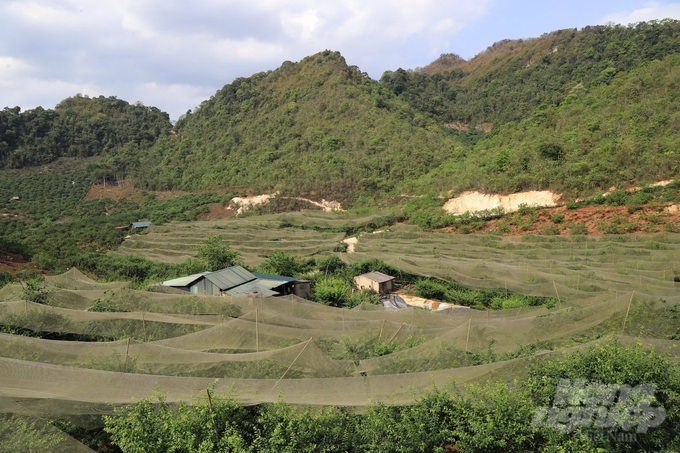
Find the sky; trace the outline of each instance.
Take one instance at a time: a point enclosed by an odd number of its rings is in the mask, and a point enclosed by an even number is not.
[[[387,70],[408,69],[424,66],[446,52],[455,52],[468,60],[498,40],[536,37],[555,30],[611,23],[625,24],[668,17],[680,20],[680,2],[573,0],[569,2],[489,0],[195,0],[191,2],[173,0],[0,0],[0,108],[18,106],[24,110],[37,107],[52,108],[63,99],[78,93],[91,96],[116,96],[127,101],[155,106],[169,113],[172,120],[196,106],[236,78],[279,67],[285,60],[296,61],[325,49],[340,51],[349,65],[356,65],[376,80]]]

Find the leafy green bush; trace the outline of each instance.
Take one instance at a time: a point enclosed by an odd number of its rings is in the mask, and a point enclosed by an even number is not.
[[[351,286],[350,283],[343,279],[332,277],[328,277],[317,281],[314,290],[314,296],[317,301],[324,304],[337,307],[345,306],[347,298],[351,290]]]
[[[202,241],[202,245],[194,249],[198,251],[197,258],[206,262],[210,271],[214,271],[242,264],[242,260],[239,252],[231,251],[229,242],[225,242],[221,234],[216,236],[211,236]]]
[[[296,256],[282,252],[275,252],[264,262],[259,265],[256,270],[261,273],[268,274],[292,277],[299,275],[311,270],[314,266],[309,263],[299,260]]]
[[[340,259],[337,255],[328,255],[328,256],[317,261],[317,269],[322,272],[326,275],[333,275],[347,268],[347,264]]]
[[[583,235],[588,234],[588,229],[585,223],[576,223],[571,226],[569,230],[569,233],[573,235]]]
[[[349,308],[355,307],[364,303],[372,305],[376,305],[380,303],[380,296],[374,291],[369,289],[365,290],[356,291],[347,298],[346,307]]]
[[[418,296],[428,299],[441,300],[439,301],[445,300],[448,288],[447,286],[441,283],[434,280],[427,279],[423,279],[416,282],[415,286],[416,292]]]

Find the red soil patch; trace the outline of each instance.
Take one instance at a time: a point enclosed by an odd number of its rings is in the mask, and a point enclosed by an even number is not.
[[[608,206],[587,207],[570,210],[563,206],[552,208],[542,208],[526,214],[515,213],[499,219],[484,221],[475,225],[457,227],[448,227],[440,230],[453,233],[465,233],[469,232],[484,233],[494,233],[506,235],[544,234],[551,235],[620,233],[680,231],[680,212],[670,213],[664,210],[673,203],[642,205],[631,213],[625,206],[612,207]],[[558,215],[562,216],[561,221]]]
[[[4,251],[0,251],[0,271],[4,271],[8,272],[13,273],[19,272],[27,267],[27,261],[20,255]]]
[[[210,205],[210,212],[200,217],[203,220],[224,219],[236,215],[236,211],[228,207],[224,207],[219,203],[215,203]]]
[[[118,200],[125,199],[139,203],[144,201],[143,191],[134,187],[128,180],[122,180],[117,183],[104,185],[102,184],[93,184],[83,200],[89,200],[107,198]],[[190,192],[182,191],[146,191],[146,193],[154,195],[158,199],[165,200],[188,194]],[[215,193],[222,195],[229,191],[234,191],[241,192],[251,190],[248,188],[225,188],[213,190],[200,190],[191,193]]]
[[[134,188],[126,179],[116,184],[107,184],[106,186],[102,184],[93,184],[83,200],[90,200],[108,198],[116,200],[125,199],[139,203],[144,202],[144,195],[142,195],[142,190]],[[156,192],[148,192],[154,194],[157,199],[168,199],[187,194],[187,192],[181,191],[160,191]]]

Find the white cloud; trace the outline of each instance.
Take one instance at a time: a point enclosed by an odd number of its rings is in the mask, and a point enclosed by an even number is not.
[[[0,3],[0,75],[0,108],[15,103],[26,107],[40,104],[49,108],[63,98],[80,92],[91,95],[114,95],[131,102],[138,100],[168,111],[174,119],[235,78],[278,67],[285,60],[297,60],[325,49],[339,50],[348,61],[377,78],[384,70],[413,67],[436,53],[440,47],[462,29],[484,15],[491,0],[480,0],[473,3],[462,0],[349,0],[340,2],[325,0],[197,0],[190,4],[179,0],[11,0]]]
[[[680,19],[680,3],[661,4],[657,2],[650,2],[645,7],[631,11],[623,11],[610,14],[603,18],[600,22],[604,24],[612,22],[625,25],[645,21],[666,19],[664,18]]]

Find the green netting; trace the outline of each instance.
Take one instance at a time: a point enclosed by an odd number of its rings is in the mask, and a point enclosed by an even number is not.
[[[167,376],[156,376],[95,370],[11,359],[0,358],[0,391],[11,400],[18,400],[33,410],[48,411],[54,416],[111,413],[112,405],[128,404],[131,398],[146,398],[159,389],[167,394],[167,401],[191,400],[202,394],[216,381],[212,378],[202,378]],[[430,390],[434,384],[443,389],[454,382],[458,385],[471,382],[508,381],[521,377],[531,360],[558,359],[571,348],[537,355],[531,358],[522,358],[475,366],[402,374],[331,378],[284,379],[218,379],[214,390],[219,393],[232,393],[243,405],[282,400],[297,404],[324,404],[362,406],[368,402],[377,400],[392,404],[406,404]],[[652,345],[672,352],[677,361],[677,348],[671,344],[661,345],[658,339]],[[638,340],[628,337],[620,337],[624,343]],[[599,340],[576,348],[597,344]]]
[[[16,426],[26,426],[26,420],[40,422],[33,427],[38,436],[49,437],[49,429],[39,417],[80,417],[112,413],[113,406],[130,404],[132,398],[150,397],[157,388],[166,393],[169,403],[199,397],[218,379],[215,392],[232,393],[243,405],[282,400],[292,403],[361,406],[377,400],[390,404],[407,404],[433,387],[492,381],[508,382],[522,378],[532,360],[560,359],[564,352],[594,344],[614,334],[625,344],[638,340],[676,361],[680,360],[680,290],[671,280],[678,244],[673,236],[620,243],[605,237],[582,242],[569,241],[468,236],[451,237],[397,230],[359,238],[358,252],[344,255],[351,261],[373,253],[407,272],[453,278],[469,287],[507,289],[511,292],[558,297],[560,302],[552,307],[521,307],[503,310],[450,309],[440,312],[411,308],[394,311],[366,304],[351,310],[320,305],[294,296],[272,298],[218,297],[131,290],[123,284],[100,286],[73,270],[48,279],[50,306],[20,300],[24,291],[18,284],[5,287],[0,294],[0,325],[6,333],[0,335],[0,412]],[[411,241],[415,249],[381,246],[386,237],[388,242]],[[113,312],[88,311],[98,304]],[[429,255],[429,248],[437,247],[437,254]],[[29,337],[36,334],[53,339]],[[391,238],[390,234],[409,236]]]
[[[150,259],[177,263],[196,255],[195,248],[201,245],[201,241],[210,236],[221,235],[232,244],[232,248],[241,253],[247,265],[254,265],[263,261],[263,257],[278,251],[289,253],[308,255],[331,252],[343,239],[345,233],[330,233],[311,230],[302,230],[298,228],[282,227],[283,222],[282,218],[260,218],[256,219],[219,220],[196,223],[175,223],[150,228],[146,234],[134,236],[123,243],[117,250],[109,253],[116,256],[137,255]]]

